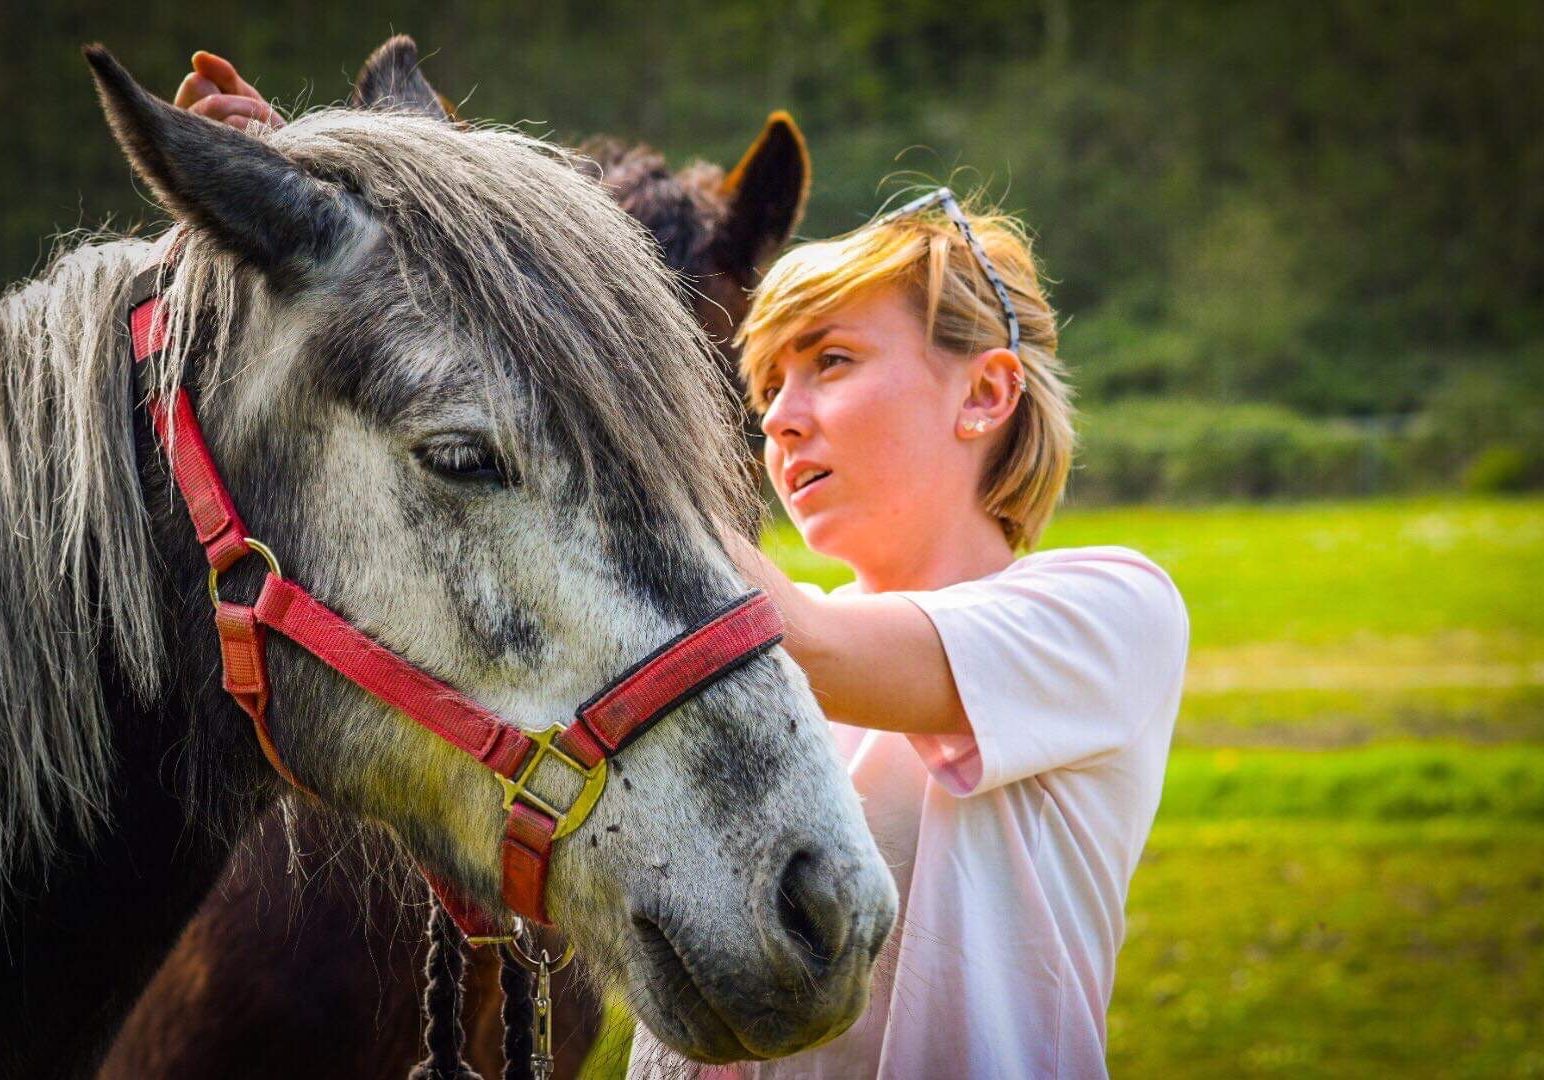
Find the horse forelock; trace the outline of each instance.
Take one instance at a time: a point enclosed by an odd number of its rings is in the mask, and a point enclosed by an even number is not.
[[[314,290],[324,314],[307,322],[305,310],[289,311],[292,333],[310,334],[312,363],[273,376],[293,387],[332,386],[355,400],[391,412],[424,387],[473,387],[487,397],[513,460],[536,438],[566,456],[576,477],[574,510],[588,513],[634,583],[670,608],[670,587],[693,560],[670,543],[694,528],[754,522],[760,509],[753,484],[736,451],[734,393],[702,329],[689,315],[682,282],[658,263],[649,234],[579,168],[586,159],[503,126],[452,126],[428,117],[319,109],[272,135],[273,144],[314,173],[352,189],[378,228],[368,244],[318,269]],[[228,345],[274,298],[244,281],[241,265],[209,239],[192,237],[170,293],[171,330],[162,388],[176,385],[192,340],[216,341],[213,382],[262,380],[263,358],[231,368]]]
[[[573,459],[583,495],[603,529],[617,521],[616,494],[627,491],[643,516],[686,522],[704,522],[704,508],[728,520],[750,520],[756,497],[731,441],[735,423],[711,346],[686,309],[679,282],[657,263],[644,230],[576,168],[569,153],[500,126],[456,128],[431,119],[324,110],[279,131],[274,142],[315,172],[344,180],[385,226],[383,252],[395,266],[396,279],[364,272],[379,295],[359,294],[360,275],[342,283],[358,300],[352,321],[362,336],[391,339],[394,304],[409,303],[464,345],[444,355],[445,364],[474,364],[471,380],[493,395],[512,441],[540,435]],[[426,375],[389,365],[360,373],[382,399],[392,396],[387,382]]]

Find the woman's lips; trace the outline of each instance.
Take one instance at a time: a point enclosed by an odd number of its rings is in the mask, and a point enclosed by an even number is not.
[[[790,494],[789,499],[790,505],[797,505],[805,501],[812,491],[823,486],[829,479],[832,474],[828,471],[822,475],[809,481]]]

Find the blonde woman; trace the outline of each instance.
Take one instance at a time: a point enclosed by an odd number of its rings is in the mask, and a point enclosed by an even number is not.
[[[1083,1077],[1104,1075],[1105,1020],[1123,928],[1126,891],[1158,805],[1189,637],[1185,608],[1168,576],[1137,552],[1117,546],[1021,553],[1034,547],[1062,492],[1073,452],[1072,410],[1057,353],[1057,331],[1023,231],[1010,217],[968,214],[942,189],[855,233],[791,250],[765,276],[741,335],[743,372],[766,439],[765,462],[780,501],[810,548],[849,564],[857,581],[829,595],[796,586],[753,550],[736,552],[743,569],[775,595],[789,625],[787,644],[823,704],[879,844],[893,868],[904,909],[864,1015],[852,1028],[816,1049],[774,1062],[702,1068],[703,1075],[852,1078]],[[633,1050],[632,1075],[681,1075],[682,1067],[641,1027]],[[813,936],[830,940],[842,927],[816,927]]]

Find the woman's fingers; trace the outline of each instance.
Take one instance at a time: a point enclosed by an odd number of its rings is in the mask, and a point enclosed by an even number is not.
[[[191,108],[197,101],[219,92],[217,85],[194,71],[185,76],[177,91],[174,100],[174,106],[181,108]]]
[[[243,131],[252,123],[261,123],[276,127],[282,126],[283,122],[276,111],[265,101],[235,94],[218,93],[203,97],[189,106],[190,111]]]
[[[219,92],[262,100],[261,94],[241,77],[231,62],[215,54],[200,50],[193,54],[191,62],[195,73],[207,79],[217,87]]]
[[[193,55],[191,62],[194,70],[184,78],[173,104],[245,132],[250,124],[259,123],[278,128],[284,125],[283,117],[267,103],[259,92],[242,78],[230,62],[215,54],[199,51]]]

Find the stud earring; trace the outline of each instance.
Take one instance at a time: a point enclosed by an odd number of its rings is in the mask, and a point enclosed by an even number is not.
[[[1026,393],[1028,388],[1027,379],[1023,371],[1021,370],[1014,374],[1013,379],[1013,383],[1020,394]]]
[[[968,420],[963,423],[963,427],[968,431],[979,434],[986,431],[990,425],[989,421],[984,418],[980,418],[973,420]]]

